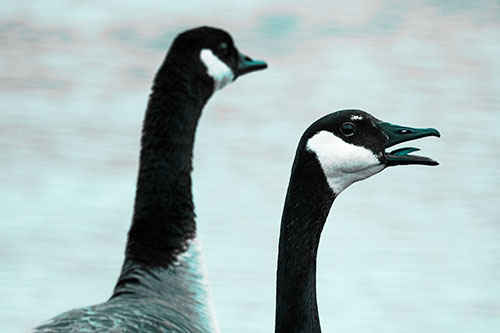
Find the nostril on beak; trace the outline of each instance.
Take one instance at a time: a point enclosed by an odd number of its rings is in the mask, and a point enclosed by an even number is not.
[[[399,134],[408,134],[412,133],[412,131],[408,129],[401,129],[396,132]]]

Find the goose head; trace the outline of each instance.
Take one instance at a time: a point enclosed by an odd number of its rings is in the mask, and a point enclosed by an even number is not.
[[[414,128],[391,124],[380,120],[361,110],[341,110],[328,115],[314,122],[305,132],[299,145],[298,157],[302,164],[313,163],[319,163],[322,171],[322,177],[326,177],[329,186],[336,196],[353,183],[367,178],[378,173],[387,167],[391,166],[416,164],[433,166],[439,164],[431,158],[410,154],[420,149],[412,147],[406,147],[388,151],[387,149],[400,143],[430,136],[440,137],[440,133],[436,129],[430,128]]]
[[[199,82],[203,82],[210,87],[211,93],[221,89],[237,79],[239,76],[259,70],[265,69],[267,65],[265,62],[253,59],[240,52],[234,43],[230,34],[223,30],[207,26],[203,26],[182,33],[176,37],[167,56],[166,62],[175,64],[181,71],[185,75],[191,75]]]

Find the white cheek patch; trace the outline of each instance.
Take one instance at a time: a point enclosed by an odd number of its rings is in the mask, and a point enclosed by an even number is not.
[[[221,89],[234,80],[234,74],[230,67],[228,66],[216,56],[213,53],[210,49],[202,49],[200,53],[200,58],[203,63],[207,69],[207,73],[214,81],[214,92]]]
[[[330,132],[326,131],[320,131],[308,140],[307,145],[308,150],[315,153],[330,186],[336,195],[340,194],[343,190],[355,182],[365,179],[383,170],[386,167],[380,162],[372,151],[364,147],[358,146],[344,141]]]

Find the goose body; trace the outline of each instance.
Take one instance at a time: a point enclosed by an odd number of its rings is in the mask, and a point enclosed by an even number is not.
[[[239,53],[228,33],[219,29],[208,27],[201,27],[183,32],[174,40],[167,55],[154,80],[143,124],[140,161],[133,217],[127,243],[123,266],[112,296],[107,302],[66,312],[49,320],[32,331],[39,332],[217,332],[218,328],[214,316],[199,242],[196,237],[196,228],[191,186],[192,154],[196,128],[203,107],[214,92],[232,82],[241,75],[266,68],[265,62],[255,61]]]
[[[312,333],[321,331],[316,296],[316,259],[321,233],[334,200],[342,191],[355,182],[368,178],[389,166],[409,164],[438,165],[435,161],[426,157],[411,155],[417,148],[401,148],[387,153],[385,149],[399,143],[427,136],[441,136],[437,130],[430,128],[419,129],[389,124],[379,120],[364,111],[356,110],[343,110],[328,115],[313,123],[304,133],[298,145],[292,169],[282,217],[279,245],[277,276],[275,331],[281,333],[305,332]]]

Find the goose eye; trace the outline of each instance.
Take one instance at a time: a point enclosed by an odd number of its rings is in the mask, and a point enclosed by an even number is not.
[[[346,136],[351,136],[355,133],[356,129],[355,125],[353,123],[347,122],[341,126],[340,131]]]
[[[224,43],[221,43],[218,47],[217,53],[222,56],[226,55],[228,52],[228,47],[227,43],[223,42]]]

